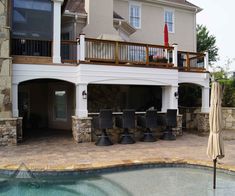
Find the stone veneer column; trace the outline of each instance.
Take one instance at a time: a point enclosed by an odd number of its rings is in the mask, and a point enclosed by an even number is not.
[[[76,116],[72,116],[72,133],[75,141],[79,143],[87,142],[91,142],[92,138],[91,133],[91,123],[92,119],[91,117],[81,118],[80,118]]]
[[[5,145],[13,145],[17,144],[18,139],[22,139],[22,118],[12,118],[12,60],[9,53],[10,51],[10,27],[8,27],[8,12],[7,14],[8,8],[8,0],[1,0],[0,5],[0,19],[1,17],[0,24],[0,146]],[[15,115],[18,117],[18,108]],[[18,107],[18,103],[16,107]]]
[[[0,24],[0,118],[11,118],[12,114],[12,102],[11,95],[12,67],[12,60],[9,55],[9,46],[10,32],[9,34],[10,27],[7,26],[7,19],[8,1],[6,0],[2,0],[0,3],[0,19],[1,17]]]
[[[22,118],[3,118],[5,119],[0,119],[0,146],[9,145],[16,145],[17,143],[17,139],[22,140]]]
[[[209,131],[209,113],[205,113],[199,112],[201,113],[196,113],[196,117],[197,129],[198,133],[208,133]]]

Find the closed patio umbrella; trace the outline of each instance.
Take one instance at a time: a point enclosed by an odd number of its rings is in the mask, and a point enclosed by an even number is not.
[[[224,148],[222,134],[222,121],[221,102],[221,98],[222,90],[220,84],[217,82],[213,82],[212,84],[211,97],[211,102],[209,115],[209,119],[210,133],[208,141],[207,153],[208,157],[212,159],[214,163],[214,174],[213,187],[215,190],[216,186],[216,166],[217,158],[221,159],[222,158],[224,157]]]
[[[169,42],[168,31],[168,27],[166,23],[165,22],[164,31],[164,46],[168,47],[169,46]]]

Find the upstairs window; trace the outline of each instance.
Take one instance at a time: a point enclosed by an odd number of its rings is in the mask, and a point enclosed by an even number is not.
[[[12,24],[12,34],[13,38],[23,38],[37,40],[52,40],[53,24],[53,8],[52,6],[53,4],[51,0],[13,0],[12,11],[13,11]]]
[[[170,10],[165,10],[164,15],[165,24],[167,24],[168,28],[168,32],[173,33],[174,33],[174,11]]]
[[[137,3],[135,3],[131,2],[129,8],[129,16],[130,24],[134,27],[138,29],[141,28],[141,4]]]

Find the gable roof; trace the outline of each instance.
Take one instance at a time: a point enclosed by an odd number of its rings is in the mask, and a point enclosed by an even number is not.
[[[70,12],[75,13],[86,14],[85,7],[85,0],[66,0],[64,1],[63,10],[68,10]],[[168,2],[180,4],[193,7],[199,9],[200,9],[199,7],[193,4],[186,0],[160,0],[163,2]],[[117,19],[123,19],[122,17],[115,12],[114,11],[113,17]]]
[[[177,3],[190,6],[197,8],[199,8],[199,7],[193,4],[186,0],[165,0],[165,1]]]

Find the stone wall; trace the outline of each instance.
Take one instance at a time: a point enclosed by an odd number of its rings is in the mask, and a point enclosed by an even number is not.
[[[91,137],[92,139],[91,132],[91,122],[92,118],[88,117],[89,118],[79,118],[75,116],[72,116],[72,132],[74,140],[79,143],[86,142],[91,142]]]
[[[207,113],[201,113],[197,111],[201,110],[198,108],[193,110],[188,109],[188,111],[183,114],[183,120],[186,121],[186,129],[195,129],[199,131],[200,132],[208,132],[209,130],[209,114]],[[235,108],[231,107],[222,107],[222,126],[224,130],[235,130]]]
[[[16,145],[19,137],[22,132],[22,118],[8,118],[10,119],[5,118],[4,119],[0,119],[0,146],[11,145]]]
[[[222,110],[223,127],[223,129],[230,130],[235,130],[235,108],[232,107],[228,108],[230,107],[223,107]]]
[[[9,118],[13,115],[11,110],[12,106],[11,91],[11,78],[12,72],[11,68],[12,62],[11,58],[9,56],[9,40],[10,36],[8,24],[7,20],[7,8],[8,10],[7,0],[1,0],[0,5],[0,118]]]

